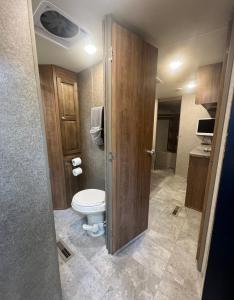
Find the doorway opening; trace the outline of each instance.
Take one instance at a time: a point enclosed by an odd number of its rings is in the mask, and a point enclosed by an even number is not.
[[[65,3],[32,0],[32,3],[41,96],[46,137],[53,208],[60,274],[64,299],[92,299],[97,291],[96,286],[101,277],[94,261],[97,254],[106,249],[105,236],[105,175],[104,104],[103,69],[103,55],[102,34],[95,34],[95,28],[102,26],[102,19],[96,18],[92,24],[81,21],[83,12],[77,9],[77,2]]]
[[[178,288],[182,286],[180,297],[201,299],[204,279],[206,269],[207,255],[204,260],[204,248],[208,252],[207,234],[210,210],[213,194],[211,183],[211,178],[215,179],[216,169],[212,167],[212,161],[219,148],[217,141],[217,133],[222,127],[220,113],[225,105],[222,101],[226,101],[227,97],[222,98],[224,93],[223,80],[225,75],[230,82],[230,72],[227,67],[227,57],[224,50],[221,58],[211,64],[197,65],[194,78],[186,87],[177,89],[173,96],[168,90],[168,100],[166,88],[160,82],[157,86],[158,97],[156,101],[157,121],[154,139],[155,143],[155,157],[151,177],[151,190],[149,208],[149,225],[151,242],[155,242],[165,249],[171,251],[171,255],[164,273],[166,283]],[[175,128],[176,143],[169,141],[173,136],[170,126],[171,116],[175,113],[179,124]],[[217,101],[208,100],[211,96],[206,96],[211,92],[209,80],[216,80],[213,89]],[[230,48],[230,35],[224,45],[224,49]],[[161,295],[172,297],[160,288]],[[174,103],[177,108],[174,113],[170,102]],[[178,100],[178,91],[181,95]],[[190,292],[185,289],[189,286]],[[213,75],[218,76],[214,79]],[[178,281],[182,280],[183,284]]]
[[[158,99],[158,105],[156,133],[155,158],[155,164],[154,169],[159,170],[164,170],[171,169],[175,173],[176,165],[177,152],[179,129],[181,101],[180,97],[178,100],[162,99]]]

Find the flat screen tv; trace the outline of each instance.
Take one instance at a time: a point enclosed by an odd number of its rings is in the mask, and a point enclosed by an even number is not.
[[[204,119],[201,119],[198,121],[197,130],[196,134],[202,136],[213,136],[215,121],[215,119],[213,118],[208,118]]]

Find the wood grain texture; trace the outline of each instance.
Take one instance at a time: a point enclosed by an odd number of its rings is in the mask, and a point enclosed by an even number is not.
[[[60,129],[59,112],[58,106],[55,95],[55,89],[53,79],[53,71],[52,66],[48,65],[40,65],[39,68],[43,109],[46,135],[49,166],[53,205],[54,209],[65,208],[66,206],[65,200],[66,196],[64,170],[62,149]]]
[[[212,64],[200,67],[199,68],[197,74],[197,85],[198,85],[196,94],[196,98],[195,103],[197,104],[201,104],[205,105],[213,103],[218,103],[220,94],[219,95],[220,89],[220,81],[222,69],[222,63],[215,63],[217,64]]]
[[[204,200],[205,190],[207,178],[208,168],[209,162],[209,158],[197,157],[190,155],[187,182],[187,186],[185,204],[186,207],[194,209],[198,211],[202,212]]]
[[[150,184],[150,178],[151,158],[146,152],[147,149],[151,149],[153,130],[153,120],[155,97],[155,82],[157,58],[157,49],[144,42],[141,38],[114,22],[112,25],[112,45],[113,51],[112,74],[112,98],[111,119],[112,151],[114,158],[112,165],[112,253],[116,251],[147,229],[148,223],[149,190]]]
[[[149,197],[150,195],[150,183],[151,175],[152,157],[145,151],[151,150],[152,146],[153,134],[154,114],[154,110],[156,93],[156,88],[155,79],[157,71],[157,49],[146,42],[142,41],[143,42],[142,61],[142,66],[141,85],[139,86],[140,92],[140,99],[138,104],[138,108],[141,112],[140,126],[137,129],[136,135],[139,131],[139,138],[138,142],[141,146],[139,156],[139,166],[137,176],[139,176],[141,180],[140,185],[141,191],[140,198],[138,204],[137,211],[138,215],[135,219],[136,224],[138,224],[138,228],[136,232],[137,235],[141,233],[148,228]]]
[[[79,116],[78,99],[78,95],[76,77],[71,76],[70,72],[66,73],[63,69],[63,73],[58,74],[56,73],[57,84],[58,96],[59,110],[60,122],[62,141],[63,152],[64,156],[79,152],[80,150],[80,143]],[[58,68],[55,69],[58,70]]]
[[[72,176],[72,167],[71,160],[73,157],[80,156],[79,123],[78,96],[77,91],[76,74],[59,67],[50,65],[39,65],[40,76],[43,108],[46,132],[51,185],[53,205],[54,209],[64,209],[71,206],[70,205],[73,194],[78,191],[79,185],[79,178]]]

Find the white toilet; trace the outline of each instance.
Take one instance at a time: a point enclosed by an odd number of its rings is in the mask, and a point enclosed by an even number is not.
[[[104,223],[105,201],[105,191],[96,189],[87,189],[81,191],[74,195],[72,201],[71,205],[74,210],[78,212],[87,216],[87,220],[88,224],[83,224],[83,229],[86,230],[89,235],[94,237],[101,236],[104,232]]]

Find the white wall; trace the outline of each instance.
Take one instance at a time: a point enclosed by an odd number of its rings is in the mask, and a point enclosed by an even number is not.
[[[201,144],[201,139],[196,135],[197,123],[199,118],[205,118],[209,117],[207,110],[201,105],[195,105],[195,94],[187,94],[182,96],[181,107],[180,123],[178,144],[176,166],[176,174],[182,176],[186,178],[188,169],[189,159],[189,154],[191,150],[195,148]]]

